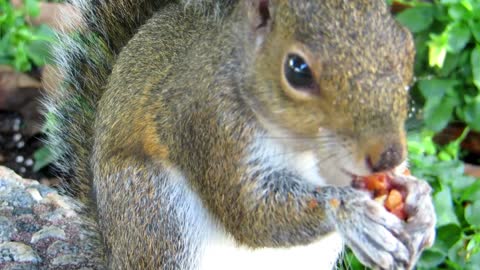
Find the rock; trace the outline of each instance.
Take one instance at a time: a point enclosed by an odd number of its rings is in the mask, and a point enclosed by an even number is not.
[[[7,270],[36,270],[40,269],[38,265],[29,264],[21,263],[17,263],[9,265],[2,269]]]
[[[55,190],[42,185],[36,181],[23,179],[8,169],[0,166],[0,269],[17,270],[38,269],[47,270],[70,269],[105,269],[103,259],[103,251],[98,241],[99,237],[94,223],[81,214],[83,205],[69,197],[61,195]]]
[[[77,265],[86,264],[84,263],[88,262],[88,258],[84,256],[78,255],[64,255],[56,257],[52,262],[52,265],[57,267],[61,267],[64,268],[71,265]]]
[[[9,262],[22,262],[31,263],[35,264],[41,262],[41,258],[38,255],[31,247],[26,245],[22,243],[14,242],[6,242],[0,245],[0,263]]]
[[[67,242],[60,240],[53,242],[48,248],[47,251],[47,255],[51,257],[55,257],[59,255],[70,254],[77,254],[79,251],[78,247],[71,245]]]
[[[48,238],[52,238],[64,240],[66,239],[66,235],[64,231],[57,227],[51,226],[49,227],[43,228],[43,229],[37,232],[32,235],[31,243],[34,244],[40,241]]]
[[[5,242],[9,240],[13,235],[16,231],[16,229],[14,225],[10,220],[3,216],[0,216],[0,242]]]

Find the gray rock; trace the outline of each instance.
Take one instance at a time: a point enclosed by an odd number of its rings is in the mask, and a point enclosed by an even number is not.
[[[20,262],[31,263],[35,264],[41,262],[41,259],[35,251],[31,247],[26,245],[22,243],[14,242],[7,242],[0,244],[0,263],[9,262]]]
[[[38,231],[41,229],[41,225],[36,223],[35,222],[36,218],[32,215],[21,215],[17,218],[16,223],[16,227],[18,231],[29,233],[33,233]]]
[[[59,208],[60,209],[55,209],[54,211],[42,214],[41,217],[41,218],[51,222],[55,223],[64,219],[65,219],[66,214],[64,213],[67,212],[63,209]]]
[[[3,202],[5,205],[2,205],[2,203],[0,200],[0,215],[6,217],[10,217],[14,214],[13,213],[14,208],[11,206],[6,205],[8,204],[7,202]]]
[[[42,229],[32,235],[31,243],[34,244],[40,241],[48,238],[52,238],[64,240],[66,239],[66,235],[64,231],[63,230],[59,228],[54,226],[50,226]]]
[[[2,194],[0,192],[0,202],[8,202],[8,206],[9,205],[20,208],[30,208],[34,205],[34,200],[29,193],[24,190],[14,189],[7,192],[6,192]]]
[[[17,231],[12,221],[11,221],[5,217],[1,216],[0,217],[0,243],[5,242],[10,240],[13,234]]]
[[[43,185],[37,184],[39,185],[32,185],[32,188],[34,188],[38,190],[38,191],[42,197],[45,197],[49,194],[53,194],[57,192],[53,189],[49,187]]]
[[[72,254],[76,254],[79,252],[79,248],[76,246],[70,244],[70,243],[60,240],[53,242],[48,248],[47,251],[47,255],[50,257],[55,257],[59,255]]]
[[[79,266],[88,263],[88,259],[86,256],[78,255],[63,255],[58,257],[57,257],[53,260],[51,264],[54,266],[59,267],[63,267],[76,265]]]
[[[38,265],[27,263],[14,263],[10,265],[9,265],[4,268],[4,270],[36,270],[40,269]]]
[[[105,269],[102,245],[95,223],[82,214],[82,204],[70,197],[60,195],[56,190],[42,185],[35,181],[23,179],[5,167],[0,166],[0,269],[5,270],[33,270],[40,269],[44,270],[75,269]]]

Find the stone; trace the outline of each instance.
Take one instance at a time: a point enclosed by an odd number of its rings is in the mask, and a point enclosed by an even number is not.
[[[11,238],[13,234],[17,231],[13,223],[8,219],[6,217],[0,216],[0,243],[8,241],[10,241]]]
[[[35,217],[32,215],[24,215],[19,217],[18,216],[16,223],[16,227],[19,231],[29,233],[33,233],[38,231],[41,229],[40,225],[35,222]]]
[[[49,238],[52,238],[64,240],[66,239],[66,235],[64,231],[61,229],[57,227],[53,226],[49,226],[44,228],[37,232],[32,235],[31,243],[33,244],[37,243],[42,240]]]
[[[14,242],[6,242],[0,244],[0,263],[9,262],[19,262],[32,263],[36,264],[41,262],[41,260],[37,253],[29,246],[22,243]]]
[[[47,251],[47,255],[50,257],[55,257],[59,255],[70,254],[76,254],[79,252],[79,248],[76,246],[70,244],[70,243],[60,240],[53,242],[48,248]]]
[[[44,270],[75,269],[104,269],[104,256],[96,224],[83,215],[82,209],[84,209],[82,203],[68,196],[59,194],[56,190],[42,185],[35,181],[21,178],[5,167],[0,166],[0,270],[35,270],[40,269]]]
[[[88,258],[82,255],[63,255],[55,258],[53,260],[51,264],[54,266],[59,267],[64,267],[72,265],[82,265],[88,263]]]
[[[14,263],[10,265],[9,265],[4,268],[4,270],[36,270],[40,269],[38,265],[29,263]]]

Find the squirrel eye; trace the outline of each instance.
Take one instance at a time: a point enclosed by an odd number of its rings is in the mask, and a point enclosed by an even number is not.
[[[308,65],[304,59],[300,56],[295,54],[289,54],[286,59],[285,66],[285,75],[287,80],[290,85],[296,88],[307,88],[311,87],[314,83],[312,74],[310,69]]]

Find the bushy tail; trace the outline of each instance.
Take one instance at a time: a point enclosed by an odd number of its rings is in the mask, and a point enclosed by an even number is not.
[[[79,15],[79,19],[65,18],[78,24],[68,29],[78,29],[74,34],[60,34],[61,45],[56,46],[54,53],[61,85],[54,90],[47,94],[46,104],[47,110],[47,128],[49,144],[56,158],[58,166],[63,174],[73,178],[69,189],[83,201],[89,203],[92,176],[89,167],[90,159],[93,143],[93,127],[97,104],[103,92],[114,63],[118,54],[139,28],[143,24],[152,16],[154,12],[170,2],[182,2],[185,6],[190,5],[200,12],[209,13],[220,13],[223,9],[232,4],[236,0],[87,0],[71,0],[72,9]]]

